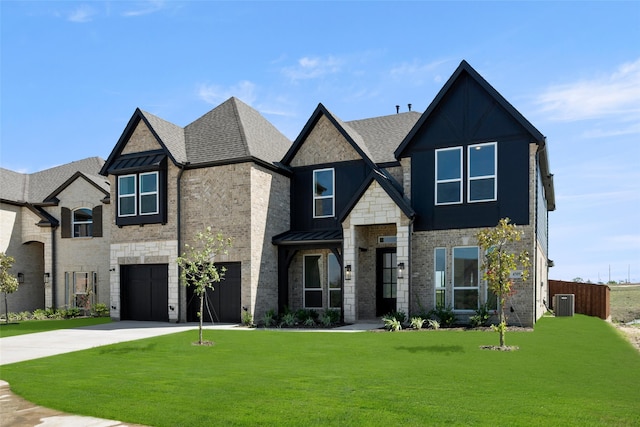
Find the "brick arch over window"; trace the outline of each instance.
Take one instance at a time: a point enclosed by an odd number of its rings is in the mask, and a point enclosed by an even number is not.
[[[73,238],[73,215],[74,211],[65,207],[61,207],[61,238]],[[97,205],[92,210],[92,237],[103,237],[102,218],[102,205]]]

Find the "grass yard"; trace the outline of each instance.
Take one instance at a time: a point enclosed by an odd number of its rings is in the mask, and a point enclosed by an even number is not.
[[[97,325],[97,324],[110,323],[111,319],[107,317],[93,317],[91,318],[79,318],[56,320],[30,320],[7,324],[5,323],[0,323],[0,337],[8,337],[18,335],[49,331],[60,329],[67,329],[79,327]]]
[[[497,333],[480,331],[448,331],[336,333],[277,331],[205,331],[205,338],[215,341],[215,347],[191,346],[197,338],[197,330],[3,366],[0,377],[10,383],[13,391],[34,403],[68,412],[154,426],[333,425],[349,426],[498,425],[520,426],[551,425],[640,425],[640,407],[637,396],[640,379],[640,355],[612,325],[596,318],[579,315],[560,318],[542,317],[532,332],[507,332],[507,344],[520,346],[519,352],[481,351],[480,345],[497,344]]]

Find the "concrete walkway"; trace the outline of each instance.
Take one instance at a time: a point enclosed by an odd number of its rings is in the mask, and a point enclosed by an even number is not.
[[[177,324],[156,322],[126,321],[118,321],[94,326],[45,332],[0,338],[0,365],[14,363],[112,344],[136,340],[197,329],[198,323]],[[122,423],[117,421],[67,414],[51,409],[38,406],[12,393],[9,384],[0,379],[0,427],[126,427],[145,427],[139,425]],[[282,329],[282,331],[352,332],[371,330],[383,327],[381,322],[372,321],[328,329]],[[240,328],[235,324],[219,324],[217,325],[205,325],[204,329],[232,329],[244,331],[254,331],[258,329]]]

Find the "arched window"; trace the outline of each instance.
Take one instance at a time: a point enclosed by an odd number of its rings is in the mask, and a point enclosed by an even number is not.
[[[72,223],[73,229],[73,237],[91,237],[93,234],[93,214],[91,209],[85,208],[80,208],[73,211]]]

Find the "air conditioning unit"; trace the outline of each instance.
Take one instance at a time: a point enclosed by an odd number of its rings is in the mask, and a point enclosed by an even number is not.
[[[575,300],[575,294],[555,294],[554,297],[554,304],[553,304],[555,316],[559,317],[562,316],[574,316]]]

